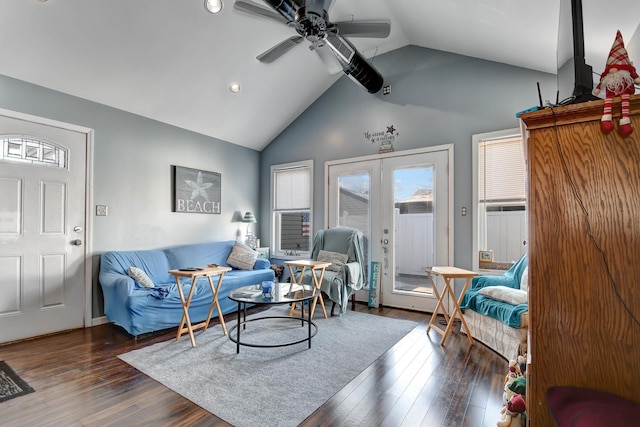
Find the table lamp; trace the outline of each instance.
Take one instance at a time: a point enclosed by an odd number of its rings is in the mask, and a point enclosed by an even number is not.
[[[243,219],[242,220],[243,223],[247,223],[246,242],[250,247],[255,248],[255,238],[251,232],[250,231],[250,224],[252,223],[256,223],[257,221],[255,217],[252,212],[247,211],[244,215]]]

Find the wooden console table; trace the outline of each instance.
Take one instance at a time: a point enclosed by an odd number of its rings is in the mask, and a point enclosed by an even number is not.
[[[435,266],[423,269],[429,274],[429,278],[432,283],[434,292],[438,300],[437,304],[426,331],[428,333],[430,329],[434,329],[442,335],[441,345],[444,345],[447,338],[453,329],[453,321],[459,313],[462,324],[466,331],[471,345],[475,344],[469,328],[461,312],[460,305],[464,294],[468,288],[473,277],[479,275],[479,273],[455,267],[447,266],[439,267]],[[458,298],[456,300],[451,281],[456,278],[465,278],[466,282]],[[442,310],[447,325],[445,330],[441,329],[434,324],[439,310]],[[442,293],[439,293],[435,282],[432,275],[442,276],[444,280],[445,285]],[[450,317],[444,304],[446,296],[450,295],[454,304],[454,308]]]
[[[224,274],[232,268],[219,266],[217,267],[203,267],[197,270],[180,269],[168,270],[175,277],[183,309],[183,315],[177,333],[176,340],[179,340],[184,333],[188,332],[190,337],[192,347],[196,346],[193,331],[198,329],[203,328],[203,333],[207,329],[213,310],[217,307],[218,311],[218,315],[223,331],[224,335],[227,335],[227,330],[218,300],[218,295]],[[198,277],[207,277],[212,294],[212,302],[207,317],[203,322],[192,325],[189,315],[189,308],[196,285]],[[183,290],[181,280],[182,277],[192,279],[190,290],[186,300]],[[212,277],[218,275],[218,280],[216,285],[213,284]]]

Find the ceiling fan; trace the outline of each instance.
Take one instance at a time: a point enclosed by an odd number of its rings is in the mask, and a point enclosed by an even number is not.
[[[355,21],[331,22],[327,12],[333,0],[264,0],[274,11],[261,7],[252,2],[243,0],[236,0],[234,4],[235,9],[255,15],[263,16],[285,24],[295,29],[298,35],[288,38],[266,51],[257,56],[258,61],[265,63],[271,63],[305,39],[310,42],[310,49],[316,51],[331,73],[342,71],[372,93],[378,92],[383,87],[383,77],[355,47],[344,36],[379,38],[386,38],[390,33],[390,24],[386,22]]]

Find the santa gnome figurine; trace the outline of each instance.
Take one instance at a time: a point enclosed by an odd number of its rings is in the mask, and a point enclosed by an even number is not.
[[[633,131],[629,115],[629,103],[630,95],[635,93],[635,88],[634,84],[640,84],[640,78],[637,73],[635,68],[629,60],[620,31],[618,30],[607,60],[606,66],[601,76],[600,81],[592,93],[597,96],[600,92],[602,86],[605,90],[605,101],[603,114],[601,120],[601,130],[605,133],[611,132],[614,128],[612,120],[612,102],[614,97],[620,96],[622,108],[618,131],[621,136],[625,137],[630,135]]]

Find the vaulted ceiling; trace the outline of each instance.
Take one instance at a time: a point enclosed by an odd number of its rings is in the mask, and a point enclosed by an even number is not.
[[[234,0],[224,0],[223,10],[216,15],[206,11],[202,0],[2,0],[0,7],[0,74],[15,78],[127,111],[260,151],[293,121],[344,73],[331,74],[305,41],[270,64],[260,63],[255,57],[295,33],[293,29],[267,18],[248,14],[234,8]],[[331,21],[366,20],[385,20],[391,24],[391,34],[385,39],[351,37],[350,41],[375,64],[375,56],[408,45],[442,50],[555,74],[559,11],[558,0],[540,0],[533,2],[506,0],[326,0]],[[617,28],[629,39],[639,26],[640,2],[633,0],[611,0],[596,6],[585,1],[585,29],[588,61],[597,72],[602,69]],[[232,93],[229,89],[231,82],[240,83],[240,93]],[[261,0],[245,0],[266,7]]]

